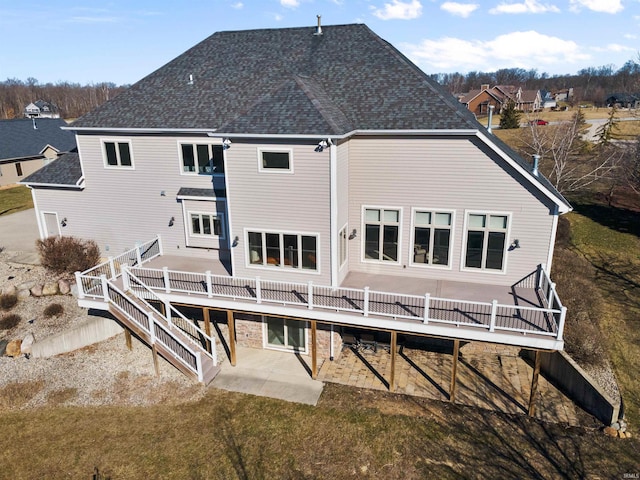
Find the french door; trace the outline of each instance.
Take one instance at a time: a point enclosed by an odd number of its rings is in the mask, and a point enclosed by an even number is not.
[[[287,319],[276,317],[265,317],[266,329],[266,346],[272,348],[295,351],[296,352],[306,353],[306,322],[302,321]]]

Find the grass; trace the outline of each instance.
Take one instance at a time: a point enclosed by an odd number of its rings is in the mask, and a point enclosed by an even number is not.
[[[30,190],[25,186],[21,185],[13,187],[0,189],[0,216],[15,213],[32,208],[34,207]]]

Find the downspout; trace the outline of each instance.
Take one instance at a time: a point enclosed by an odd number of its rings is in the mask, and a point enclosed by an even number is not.
[[[339,243],[337,226],[338,222],[338,203],[337,180],[337,145],[332,141],[329,148],[330,170],[330,234],[331,282],[331,287],[338,288],[338,243]]]

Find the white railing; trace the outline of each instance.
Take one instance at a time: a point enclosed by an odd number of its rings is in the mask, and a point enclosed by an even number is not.
[[[427,294],[422,296],[373,291],[367,287],[360,289],[317,286],[312,283],[295,283],[266,280],[213,275],[209,272],[199,273],[147,268],[136,267],[131,269],[139,280],[153,290],[166,293],[194,295],[290,306],[354,313],[365,316],[378,316],[419,321],[427,324],[431,322],[459,326],[483,328],[491,332],[499,331],[550,336],[561,340],[566,308],[562,306],[551,284],[549,295],[553,295],[553,301],[559,308],[542,308],[499,304],[495,300],[490,303],[431,297]],[[542,269],[538,277],[549,278]]]

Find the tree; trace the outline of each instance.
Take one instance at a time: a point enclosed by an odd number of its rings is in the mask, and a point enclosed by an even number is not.
[[[515,103],[513,100],[509,100],[506,106],[502,112],[500,121],[499,125],[501,129],[514,129],[520,127],[520,113],[516,109]]]
[[[616,118],[617,108],[615,104],[610,110],[607,121],[601,126],[597,129],[596,133],[597,141],[596,140],[597,145],[603,147],[609,144],[613,138],[614,135],[618,129],[618,119]]]

